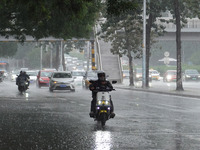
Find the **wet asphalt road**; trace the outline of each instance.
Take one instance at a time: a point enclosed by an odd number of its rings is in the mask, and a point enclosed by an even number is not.
[[[37,89],[35,85],[31,85],[29,90],[23,95],[19,94],[17,87],[14,82],[6,81],[0,84],[0,150],[130,150],[134,149],[139,150],[196,150],[200,149],[200,99],[172,96],[118,89],[111,93],[115,108],[116,117],[106,122],[106,126],[102,129],[101,125],[89,118],[89,113],[91,96],[91,92],[83,89],[79,88],[75,92],[57,91],[50,93],[47,88]]]

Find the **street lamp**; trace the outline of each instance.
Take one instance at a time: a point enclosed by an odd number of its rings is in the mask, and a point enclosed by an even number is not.
[[[63,40],[61,40],[61,45],[60,46],[61,49],[60,52],[61,50],[60,54],[61,52],[60,58],[61,56],[60,61],[60,71],[63,71],[63,63],[62,65],[63,59]]]
[[[41,71],[43,67],[42,65],[43,57],[43,52],[42,54],[43,46],[41,42],[40,51],[40,67]]]

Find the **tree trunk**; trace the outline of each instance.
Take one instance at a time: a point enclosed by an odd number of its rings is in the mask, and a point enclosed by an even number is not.
[[[147,19],[146,32],[146,86],[148,89],[149,85],[149,65],[150,51],[150,44],[151,30],[153,17],[151,13],[150,13],[148,21]]]
[[[176,21],[176,40],[177,56],[177,73],[176,86],[176,90],[178,91],[182,91],[184,90],[182,84],[182,74],[181,59],[181,26],[180,15],[179,6],[179,2],[178,0],[174,0],[175,15]]]
[[[62,52],[62,60],[63,70],[66,71],[65,59],[64,54],[64,49]]]
[[[60,64],[59,58],[59,53],[60,55],[59,50],[60,52],[59,47],[59,46],[60,45],[56,44],[56,58],[55,67],[57,71],[59,68],[59,62]]]
[[[129,86],[134,86],[133,77],[133,66],[132,59],[133,59],[131,55],[131,51],[129,49],[128,51],[129,65],[129,79],[130,83]]]

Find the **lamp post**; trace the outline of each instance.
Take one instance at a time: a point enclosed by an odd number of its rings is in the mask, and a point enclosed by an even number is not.
[[[143,46],[142,44],[143,50],[143,61],[142,66],[143,64],[142,71],[143,71],[142,75],[143,79],[142,82],[143,80],[142,85],[143,86],[141,87],[146,88],[146,0],[143,0]]]
[[[63,63],[62,65],[63,59],[63,40],[61,40],[60,50],[61,48],[60,52],[61,50],[60,54],[61,52],[60,57],[60,71],[63,71]]]
[[[53,51],[53,46],[51,42],[49,42],[50,47],[51,51],[50,56],[50,68],[52,68],[52,64],[53,54],[52,55]]]
[[[40,50],[40,69],[42,70],[43,67],[42,64],[43,52],[42,54],[43,46],[41,43]]]

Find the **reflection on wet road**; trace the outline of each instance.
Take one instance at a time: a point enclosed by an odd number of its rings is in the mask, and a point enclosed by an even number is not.
[[[200,99],[179,97],[177,96],[161,95],[153,93],[138,92],[134,91],[118,89],[111,93],[115,108],[116,117],[109,120],[104,128],[98,123],[93,120],[89,115],[91,96],[91,92],[87,90],[83,90],[80,86],[75,92],[57,91],[50,93],[47,87],[39,89],[35,85],[31,85],[29,90],[25,94],[21,95],[17,90],[17,86],[12,82],[8,81],[0,84],[0,149],[5,150],[9,149],[24,150],[30,149],[31,150],[101,150],[130,150],[134,149],[141,150],[153,149],[160,150],[195,150],[200,149],[200,120],[199,116],[200,112]]]
[[[108,131],[96,131],[95,134],[95,150],[111,150],[112,146],[112,144],[111,133]]]

